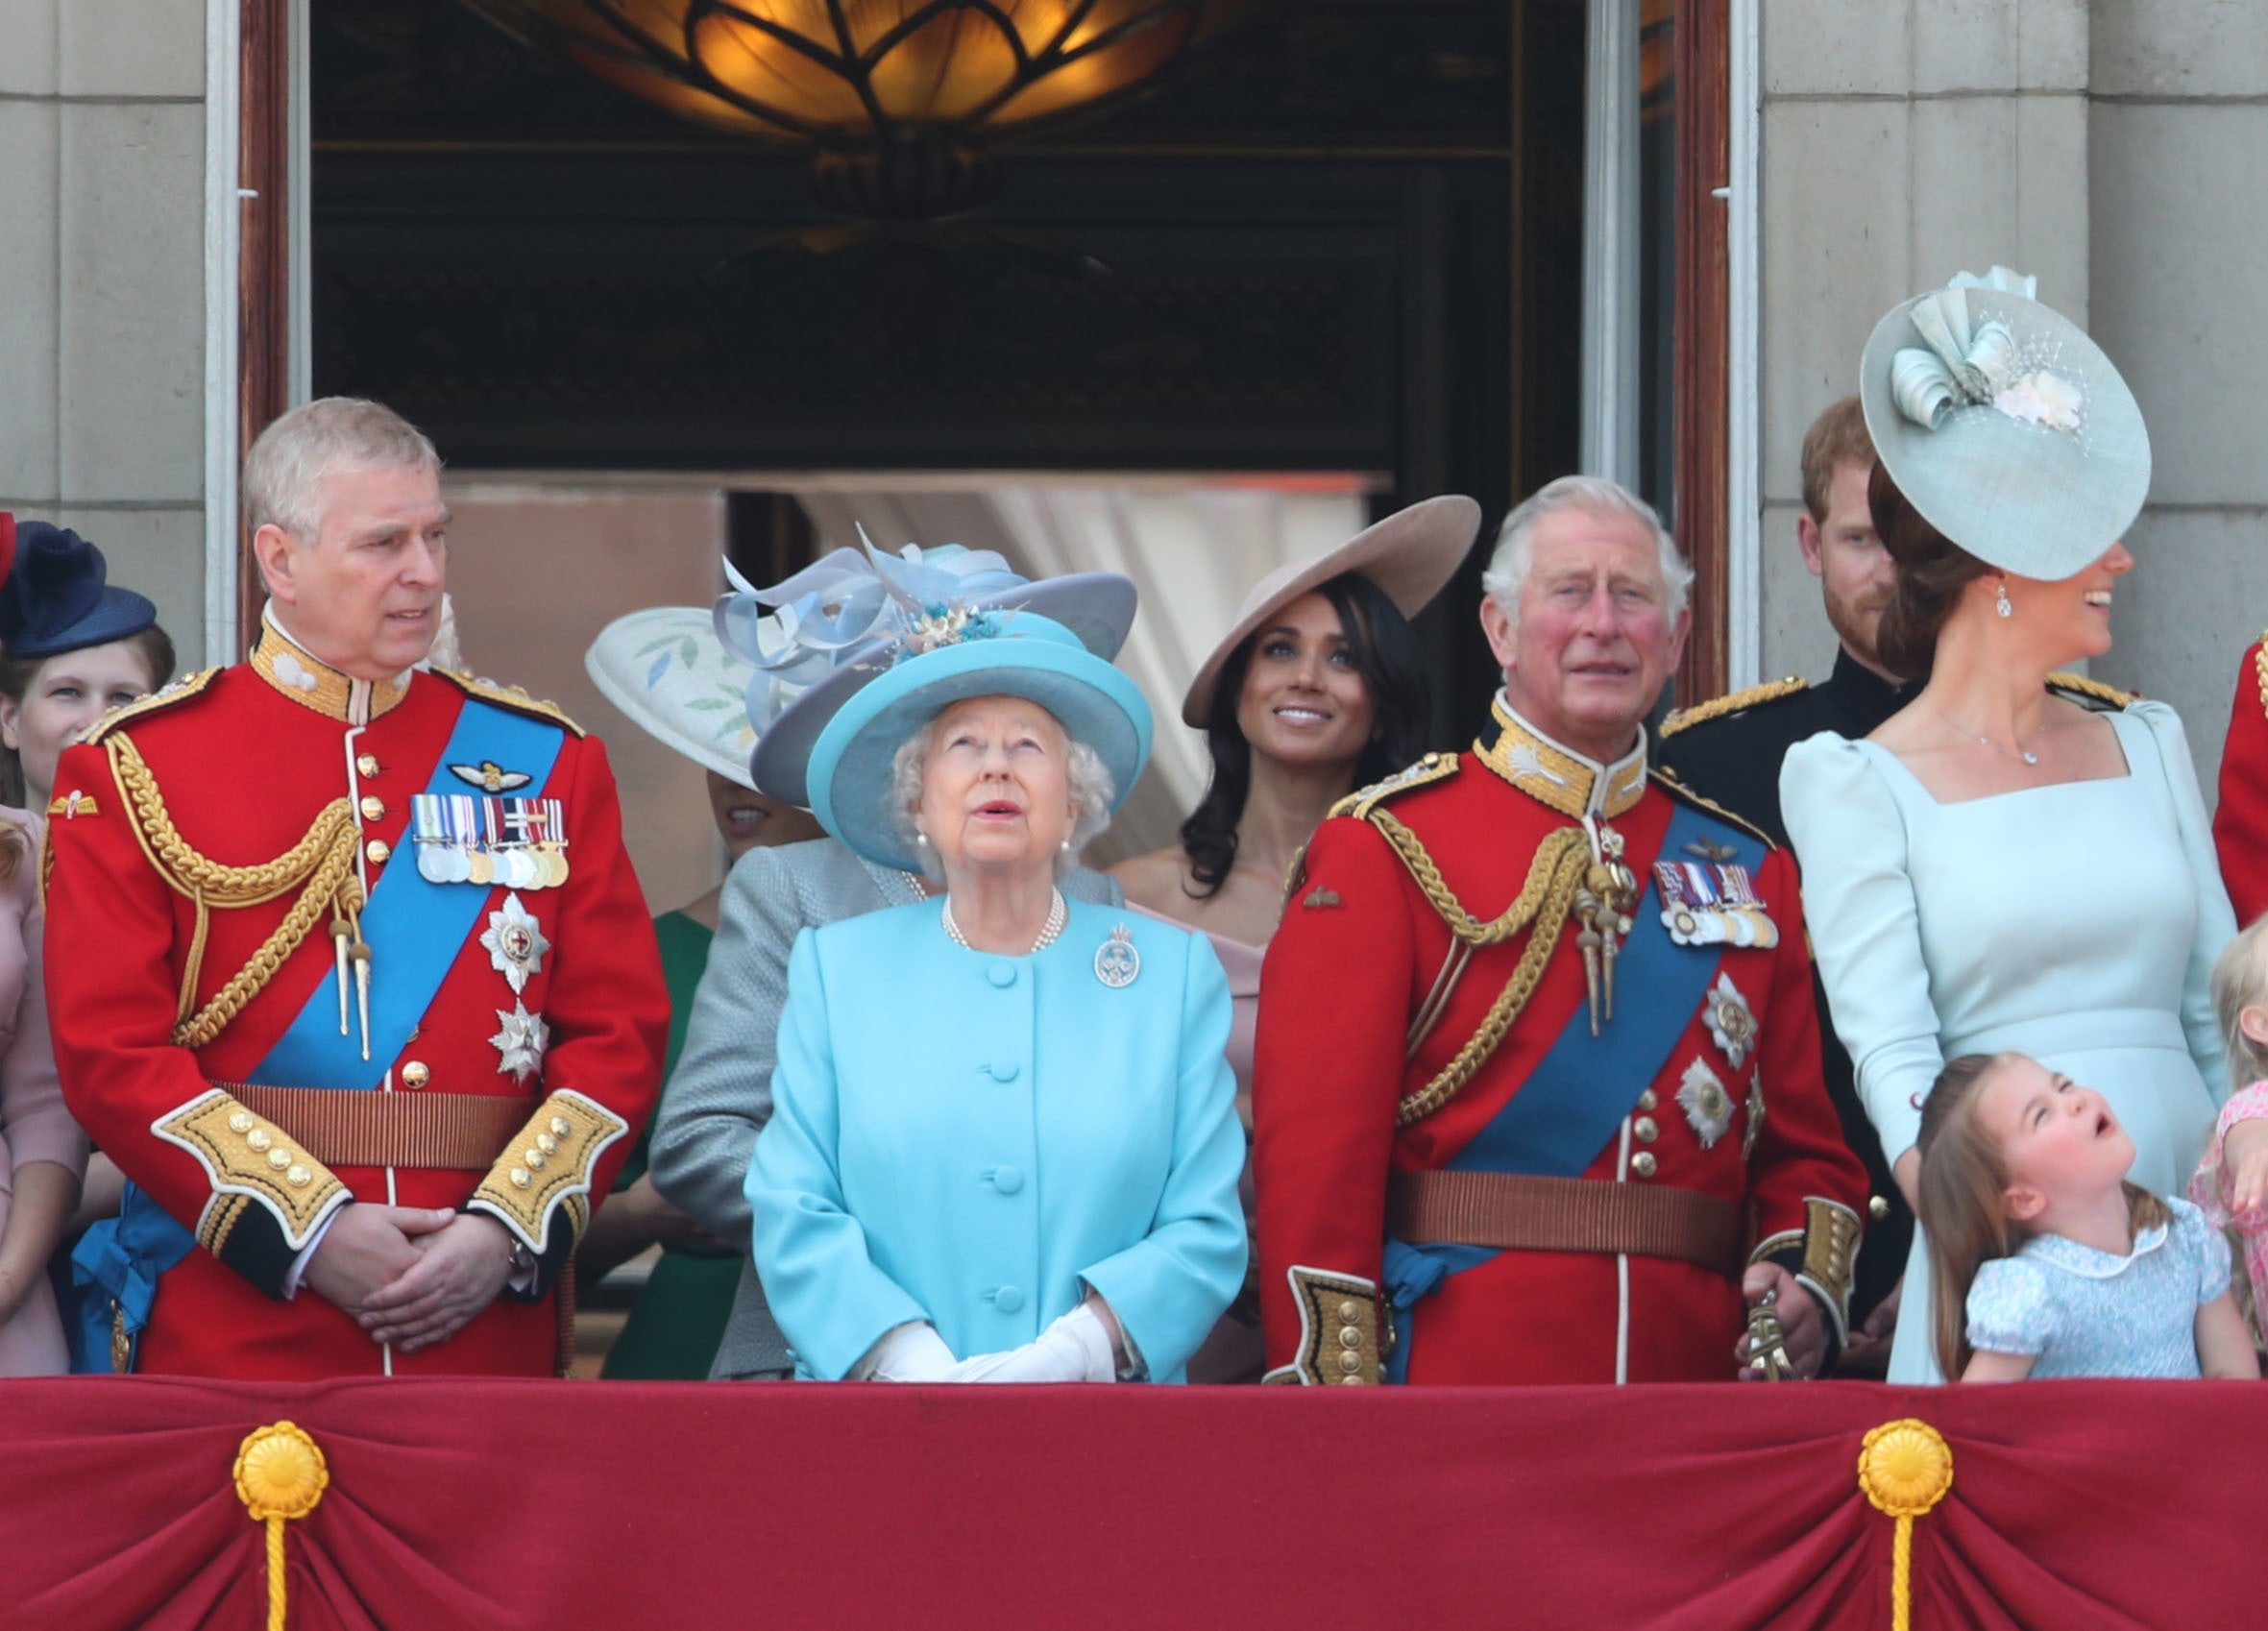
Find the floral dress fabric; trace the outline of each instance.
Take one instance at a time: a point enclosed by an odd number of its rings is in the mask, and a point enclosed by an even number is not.
[[[2231,1269],[2227,1243],[2191,1203],[2177,1199],[2167,1202],[2174,1221],[2141,1230],[2126,1256],[2106,1253],[2050,1232],[2034,1237],[2014,1255],[1982,1264],[1965,1302],[1970,1346],[1994,1352],[2036,1355],[2031,1378],[2089,1377],[2197,1378],[2202,1375],[2195,1338],[2197,1310],[2228,1291]]]

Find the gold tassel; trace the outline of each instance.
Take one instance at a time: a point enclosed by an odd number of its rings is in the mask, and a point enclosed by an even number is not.
[[[232,1473],[236,1493],[253,1520],[264,1523],[268,1603],[267,1631],[285,1631],[287,1609],[287,1575],[284,1546],[285,1523],[312,1513],[329,1482],[325,1457],[311,1437],[294,1424],[284,1421],[254,1430],[242,1443]]]
[[[1877,1426],[1866,1435],[1858,1464],[1858,1484],[1872,1505],[1894,1519],[1891,1602],[1891,1631],[1911,1631],[1911,1550],[1914,1520],[1933,1509],[1951,1489],[1955,1473],[1949,1445],[1935,1428],[1917,1419],[1901,1419]]]

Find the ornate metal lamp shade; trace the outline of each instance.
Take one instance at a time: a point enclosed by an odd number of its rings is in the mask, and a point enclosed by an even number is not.
[[[817,147],[814,187],[831,207],[869,216],[938,215],[963,210],[981,201],[994,183],[987,138],[1110,101],[1145,84],[1198,37],[1216,28],[1248,0],[464,0],[465,4],[524,39],[565,56],[618,85],[692,119],[745,134]]]

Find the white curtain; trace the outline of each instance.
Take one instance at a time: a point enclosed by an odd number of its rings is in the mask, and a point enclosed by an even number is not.
[[[1120,572],[1137,585],[1141,609],[1118,662],[1147,695],[1158,718],[1150,769],[1088,858],[1097,864],[1168,844],[1206,786],[1210,768],[1200,733],[1180,724],[1181,700],[1199,665],[1232,624],[1237,607],[1256,580],[1285,561],[1308,558],[1349,539],[1365,524],[1365,503],[1359,492],[1223,485],[1172,490],[1079,484],[1026,483],[973,488],[964,484],[926,490],[904,483],[871,491],[858,485],[798,485],[788,489],[812,518],[821,549],[856,544],[859,525],[885,550],[910,543],[999,549],[1017,569],[1035,579],[1084,571]]]

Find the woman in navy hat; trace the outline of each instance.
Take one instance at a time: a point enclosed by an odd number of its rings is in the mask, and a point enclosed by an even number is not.
[[[846,846],[882,865],[922,869],[944,884],[942,896],[835,923],[795,939],[778,1041],[773,1110],[747,1175],[756,1264],[801,1376],[915,1381],[1175,1381],[1241,1282],[1248,1250],[1235,1189],[1244,1153],[1226,1058],[1231,997],[1219,963],[1203,937],[1150,918],[1066,900],[1057,881],[1139,775],[1150,743],[1151,714],[1135,686],[1061,624],[1029,610],[986,613],[941,603],[924,608],[900,636],[894,663],[845,699],[812,746],[806,782],[814,814]]]
[[[86,1139],[63,1108],[47,1027],[40,952],[43,924],[35,874],[60,751],[105,712],[159,687],[171,677],[175,654],[148,598],[108,584],[102,553],[72,531],[38,523],[0,527],[0,1375],[59,1374],[69,1368],[64,1329],[45,1270],[78,1202],[88,1160]]]

